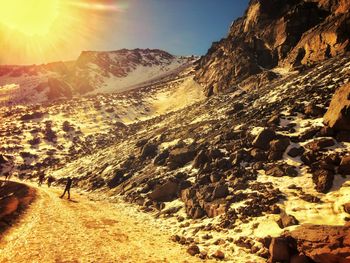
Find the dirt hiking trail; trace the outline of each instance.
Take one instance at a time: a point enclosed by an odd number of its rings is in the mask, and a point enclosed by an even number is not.
[[[37,198],[26,211],[21,220],[7,232],[0,242],[0,262],[43,262],[47,263],[54,262],[104,262],[183,262],[201,262],[200,260],[187,254],[185,248],[170,241],[170,234],[164,232],[140,217],[135,216],[114,204],[107,201],[90,201],[86,195],[72,192],[73,201],[58,198],[63,189],[42,187],[37,189]]]

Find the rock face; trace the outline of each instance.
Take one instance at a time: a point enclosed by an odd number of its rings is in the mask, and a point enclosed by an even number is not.
[[[338,227],[326,226],[322,226],[304,225],[290,234],[293,239],[297,241],[297,249],[302,251],[306,255],[312,259],[316,262],[322,263],[337,262],[349,262],[350,252],[350,226]]]
[[[244,16],[236,20],[231,26],[227,37],[213,44],[206,55],[200,60],[196,78],[206,89],[206,94],[234,91],[238,85],[242,88],[252,88],[265,84],[277,76],[270,70],[276,67],[291,67],[308,66],[345,52],[349,49],[349,38],[350,22],[348,1],[318,0],[282,0],[252,0]]]
[[[350,262],[350,225],[340,226],[303,225],[290,232],[285,232],[280,238],[273,238],[269,246],[269,252],[270,256],[268,262],[298,262],[337,263],[346,263]]]
[[[350,84],[347,84],[336,91],[333,97],[330,105],[327,112],[324,117],[324,124],[336,130],[341,131],[343,130],[350,131]]]

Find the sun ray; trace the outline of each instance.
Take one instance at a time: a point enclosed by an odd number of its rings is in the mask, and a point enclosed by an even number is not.
[[[0,48],[6,51],[6,56],[0,56],[0,64],[6,64],[10,62],[19,61],[23,64],[41,63],[56,60],[58,56],[62,59],[71,59],[77,57],[82,50],[87,49],[99,41],[104,33],[110,20],[110,16],[102,16],[101,13],[122,12],[126,10],[128,6],[123,2],[119,1],[73,0],[0,0]]]

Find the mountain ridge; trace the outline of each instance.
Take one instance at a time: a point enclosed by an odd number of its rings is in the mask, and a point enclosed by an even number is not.
[[[191,65],[196,58],[194,57],[188,57],[174,56],[167,52],[157,49],[123,49],[115,51],[83,51],[76,61],[62,62],[62,61],[39,65],[24,65],[26,66],[6,65],[0,66],[0,84],[3,103],[11,101],[14,103],[40,103],[42,102],[82,95],[93,92],[119,92],[135,86],[149,80],[163,77],[175,70],[184,68]]]
[[[204,86],[205,90],[208,95],[236,90],[238,86],[249,89],[266,83],[280,76],[271,70],[279,67],[290,71],[312,66],[329,58],[343,54],[350,50],[349,33],[350,24],[349,3],[345,1],[317,0],[312,1],[302,0],[285,1],[265,0],[261,1],[251,0],[247,10],[243,16],[232,23],[227,37],[213,43],[207,54],[200,59],[195,79]]]

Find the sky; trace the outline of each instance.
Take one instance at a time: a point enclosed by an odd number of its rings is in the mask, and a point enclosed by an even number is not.
[[[0,64],[39,64],[53,61],[72,60],[76,59],[82,51],[89,50],[99,50],[97,51],[140,48],[156,48],[164,50],[176,55],[204,55],[213,42],[225,37],[232,21],[243,15],[248,5],[249,0],[49,0],[0,0]]]

